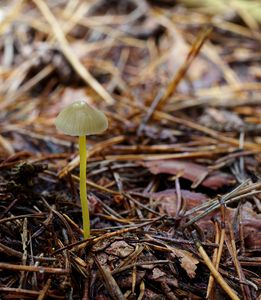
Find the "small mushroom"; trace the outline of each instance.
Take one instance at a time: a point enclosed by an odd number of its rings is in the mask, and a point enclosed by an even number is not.
[[[90,221],[88,204],[86,182],[86,170],[87,160],[86,139],[86,135],[99,134],[106,130],[108,126],[108,121],[104,113],[94,108],[89,105],[84,101],[76,101],[63,109],[56,118],[55,123],[57,129],[61,131],[65,134],[73,136],[79,136],[79,144],[80,166],[80,197],[82,209],[83,227],[84,235],[84,239],[89,238],[90,236]]]

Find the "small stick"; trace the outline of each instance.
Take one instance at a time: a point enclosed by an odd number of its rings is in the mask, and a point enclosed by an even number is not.
[[[221,226],[220,233],[221,231],[219,242],[219,246],[215,263],[212,264],[214,264],[216,269],[218,270],[219,268],[219,264],[220,262],[223,249],[224,242],[225,236],[225,209],[224,200],[220,200],[221,208]],[[210,295],[212,287],[213,287],[214,279],[213,275],[211,275],[210,279],[212,282],[213,283],[208,282],[213,285],[212,286],[210,285],[207,293],[207,297]]]
[[[11,297],[14,296],[13,299],[19,299],[23,298],[30,299],[35,299],[32,297],[37,297],[40,293],[39,291],[35,291],[26,289],[15,288],[5,287],[0,287],[0,292],[2,296],[4,292],[6,296],[7,295]],[[9,299],[11,299],[10,297]]]
[[[214,278],[212,274],[210,274],[207,290],[206,298],[209,299],[210,295],[211,294],[214,283]],[[217,220],[213,220],[214,222],[216,234],[215,239],[215,243],[218,244],[219,244],[220,240],[220,233]],[[215,248],[213,254],[213,256],[212,261],[214,266],[217,267],[217,260],[218,250],[219,249]]]
[[[212,28],[208,28],[201,32],[200,34],[196,39],[192,45],[188,54],[187,55],[186,60],[181,66],[175,75],[168,87],[162,98],[158,101],[157,105],[154,110],[158,107],[161,108],[167,103],[168,99],[172,96],[181,80],[183,79],[190,66],[199,53],[200,50],[209,36],[212,31]]]
[[[252,298],[249,289],[248,285],[244,284],[242,284],[246,282],[244,274],[240,263],[238,259],[236,247],[235,238],[233,230],[231,224],[228,224],[229,230],[230,238],[231,239],[227,240],[228,249],[231,255],[233,262],[235,266],[236,271],[237,271],[240,282],[240,286],[242,291],[243,297],[244,300],[251,300]]]
[[[145,285],[144,281],[141,281],[140,286],[140,293],[137,299],[138,300],[142,300],[144,296],[145,290]]]
[[[137,283],[137,269],[136,264],[136,260],[135,258],[135,262],[133,266],[132,273],[132,287],[131,291],[132,289],[132,294],[136,293],[135,292],[135,288]]]
[[[140,137],[147,123],[150,119],[158,105],[163,96],[163,90],[161,89],[156,96],[152,102],[152,103],[148,109],[147,113],[146,114],[140,124],[137,131],[137,136]]]
[[[205,251],[197,237],[195,230],[194,232],[193,230],[192,234],[195,244],[202,258],[209,269],[213,275],[216,280],[222,288],[232,300],[240,300],[240,299],[236,294],[234,290],[228,285],[219,272],[218,272]]]
[[[12,264],[6,263],[0,263],[0,269],[3,269],[15,271],[24,271],[33,272],[48,273],[60,275],[69,274],[70,271],[68,269],[56,268],[47,267],[37,266],[19,265]]]
[[[51,283],[51,278],[49,278],[43,288],[40,292],[39,296],[38,296],[37,300],[44,300],[47,295],[47,293],[50,287]]]

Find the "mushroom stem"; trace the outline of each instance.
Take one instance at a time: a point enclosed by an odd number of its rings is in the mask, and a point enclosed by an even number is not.
[[[79,145],[80,165],[80,197],[82,209],[83,228],[84,234],[84,239],[89,238],[90,236],[90,221],[88,204],[87,193],[86,178],[87,158],[86,141],[86,137],[85,135],[83,136],[79,136]]]

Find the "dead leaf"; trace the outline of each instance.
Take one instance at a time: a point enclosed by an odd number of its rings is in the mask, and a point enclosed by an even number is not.
[[[163,191],[155,193],[148,193],[144,195],[148,196],[158,202],[159,202],[159,209],[162,213],[166,213],[169,216],[175,217],[177,213],[177,197],[176,190],[174,189],[168,189]],[[185,206],[187,210],[188,210],[204,202],[209,200],[207,196],[201,193],[191,192],[187,190],[181,190],[181,195],[184,202],[185,200]]]
[[[181,174],[181,177],[189,180],[193,182],[197,182],[201,178],[208,172],[208,168],[202,165],[194,163],[189,161],[175,160],[154,160],[152,161],[145,161],[141,163],[141,164],[149,169],[153,174],[157,174],[164,173],[174,175]],[[210,175],[204,180],[200,183],[204,186],[215,190],[222,187],[222,186],[231,185],[235,183],[234,177],[228,174],[221,172],[215,172]]]
[[[241,209],[242,224],[243,228],[243,232],[245,240],[245,245],[246,249],[253,251],[261,251],[261,230],[260,232],[261,224],[261,215],[256,213],[253,208],[252,204],[249,202],[245,202],[247,203],[244,203]]]
[[[125,241],[115,241],[106,249],[106,253],[112,255],[118,256],[122,258],[126,257],[131,254],[134,250],[134,248],[126,243]]]
[[[190,278],[194,278],[196,276],[196,272],[197,265],[199,262],[191,253],[185,250],[177,249],[178,248],[169,247],[172,251],[173,256],[179,258],[181,262],[181,267],[185,270],[187,274]]]
[[[155,280],[159,279],[161,277],[166,276],[166,273],[163,272],[158,268],[157,267],[153,269],[152,274],[153,272],[152,277],[152,279]]]
[[[261,215],[256,213],[253,208],[252,204],[249,202],[247,202],[242,205],[241,210],[241,223],[243,230],[243,234],[245,241],[245,245],[246,249],[251,250],[257,251],[261,249],[261,234],[260,230],[261,226]],[[177,197],[175,189],[169,189],[160,192],[154,193],[147,193],[146,195],[158,202],[158,209],[163,213],[167,214],[168,216],[175,217],[177,213]],[[192,192],[185,190],[181,190],[181,194],[182,198],[185,203],[186,211],[196,207],[209,200],[206,195],[200,193]],[[218,210],[210,213],[198,221],[196,223],[205,234],[205,238],[212,239],[215,234],[213,223],[211,220],[214,216],[220,219],[220,210]],[[236,209],[228,207],[226,207],[225,212],[225,216],[226,222],[233,222],[236,215]],[[204,212],[202,211],[198,211],[197,214]],[[238,231],[235,236],[239,237]],[[237,232],[239,229],[237,227]]]

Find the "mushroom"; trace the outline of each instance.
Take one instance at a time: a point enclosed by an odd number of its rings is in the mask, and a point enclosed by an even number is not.
[[[87,160],[86,139],[86,135],[99,134],[106,130],[108,126],[108,121],[104,113],[94,108],[89,105],[84,101],[76,101],[63,109],[58,115],[55,121],[56,128],[61,131],[65,134],[73,136],[79,136],[79,144],[80,166],[80,196],[82,211],[83,226],[84,238],[85,239],[90,237],[90,221],[88,204],[86,182],[86,170]]]

